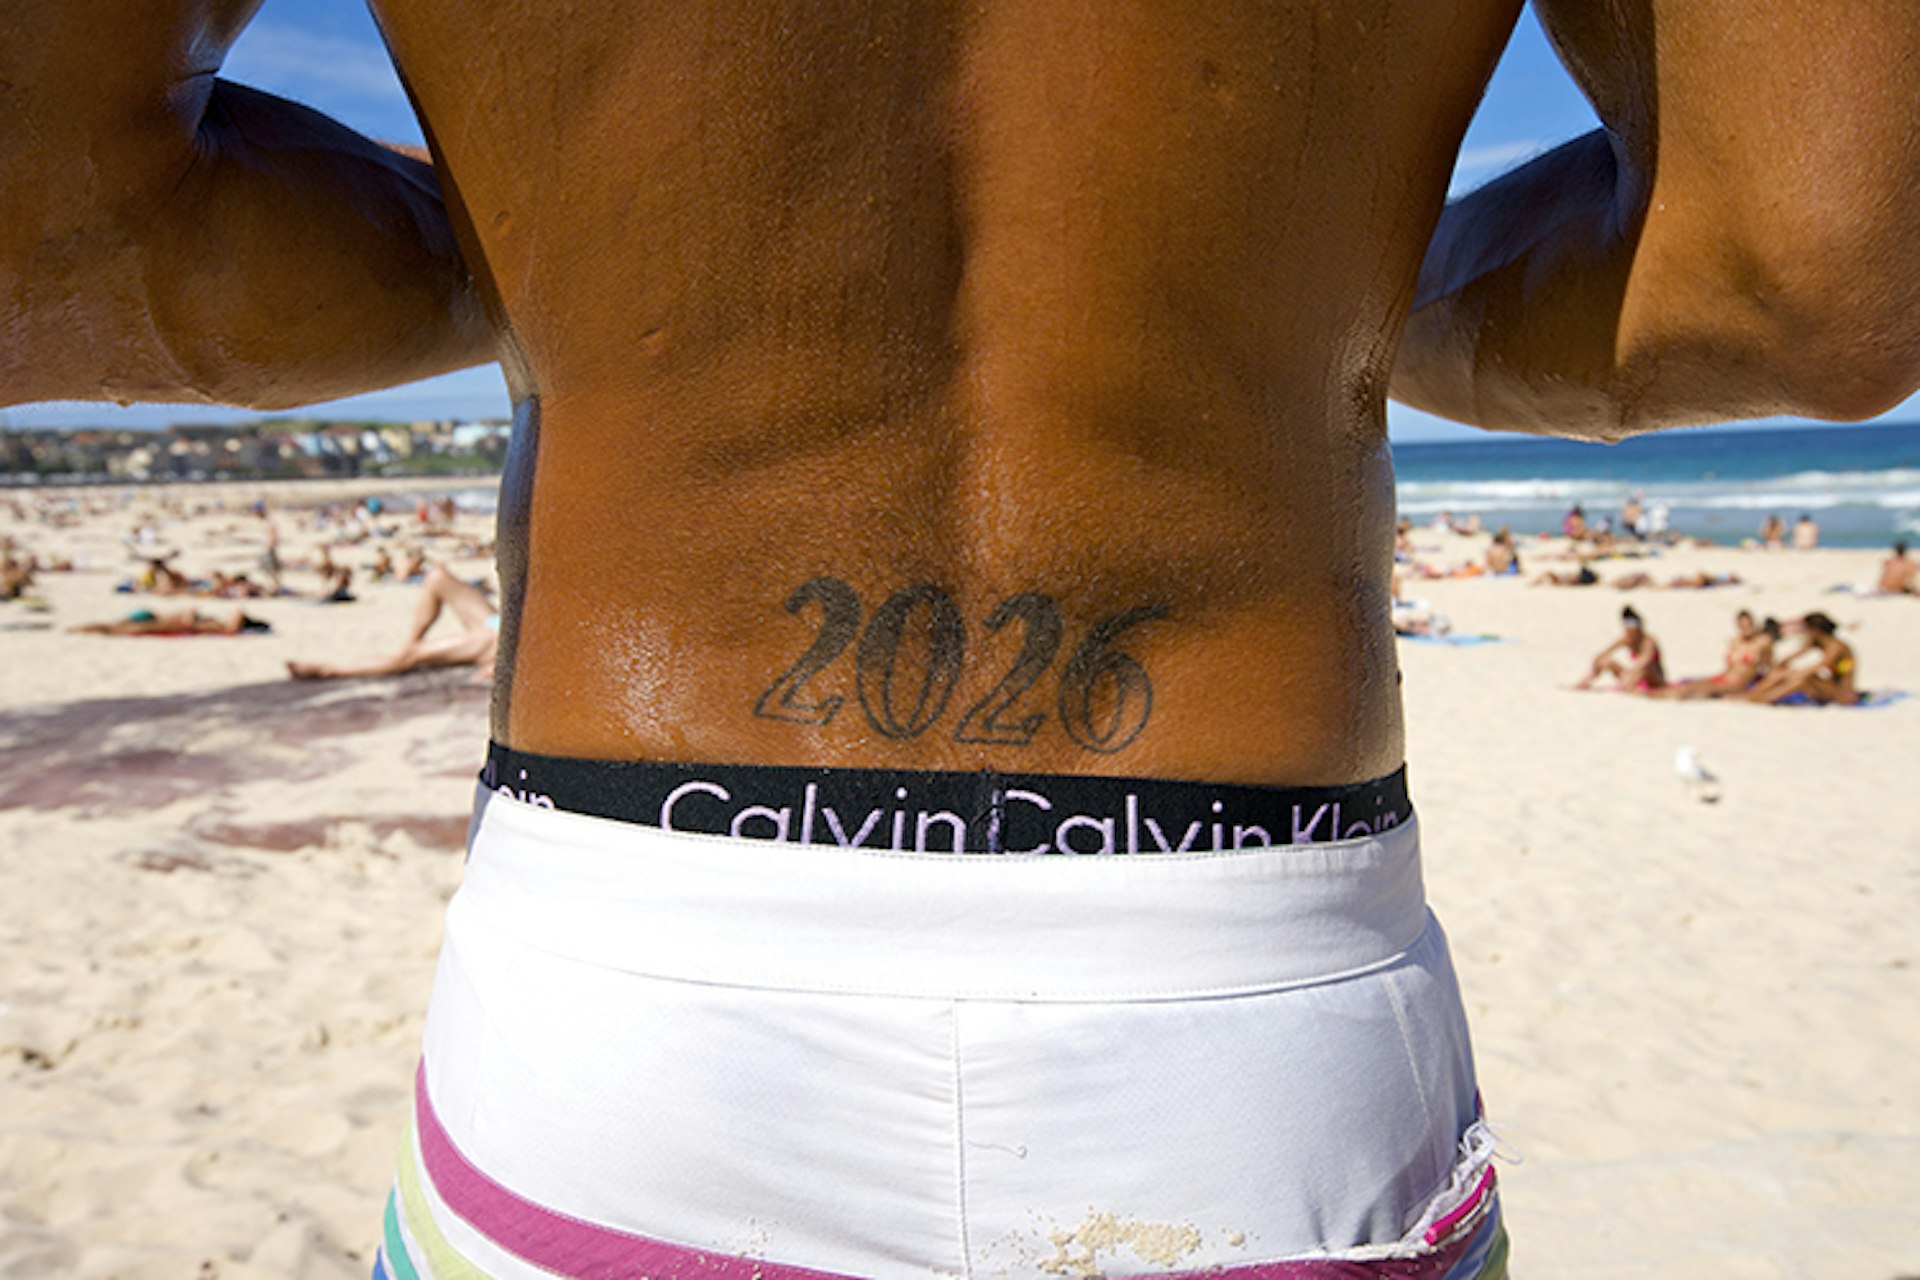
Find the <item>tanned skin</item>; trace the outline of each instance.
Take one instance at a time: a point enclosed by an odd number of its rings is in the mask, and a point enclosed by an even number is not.
[[[1102,773],[1284,784],[1352,783],[1398,768],[1404,748],[1388,598],[1394,507],[1383,414],[1387,389],[1461,418],[1603,436],[1753,409],[1870,413],[1920,377],[1920,223],[1888,198],[1920,177],[1919,14],[1904,0],[1843,6],[1744,0],[1552,0],[1541,14],[1608,126],[1441,213],[1455,150],[1519,9],[1519,0],[1353,0],[1334,5],[1043,0],[629,4],[378,0],[375,11],[428,134],[432,166],[211,75],[251,3],[20,0],[0,28],[0,403],[59,396],[187,398],[276,406],[500,357],[517,403],[501,519],[503,613],[493,734],[520,750],[593,758]],[[1828,265],[1874,267],[1868,288]]]

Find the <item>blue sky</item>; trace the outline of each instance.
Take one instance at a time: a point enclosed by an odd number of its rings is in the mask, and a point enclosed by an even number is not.
[[[223,67],[224,76],[305,102],[366,133],[387,140],[420,143],[419,131],[364,5],[351,0],[267,0]],[[1455,191],[1470,189],[1514,164],[1596,126],[1592,112],[1552,53],[1529,8],[1492,80],[1485,99],[1464,140],[1454,179]],[[505,382],[491,366],[321,406],[308,412],[323,415],[404,419],[507,415]],[[146,425],[254,416],[200,406],[131,406],[50,404],[6,409],[3,421],[12,425],[72,423]],[[1403,441],[1470,439],[1482,434],[1395,404],[1388,409],[1392,438]],[[1920,419],[1920,395],[1886,416],[1896,420]]]

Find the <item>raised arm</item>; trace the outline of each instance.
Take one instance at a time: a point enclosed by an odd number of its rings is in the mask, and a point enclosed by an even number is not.
[[[431,164],[380,145],[305,107],[215,78],[219,63],[260,0],[11,0],[0,19],[0,405],[52,398],[186,400],[278,408],[385,386],[492,359],[493,339],[454,241]]]
[[[1911,204],[1920,182],[1920,7],[1910,0],[1535,0],[1550,37],[1606,125],[1448,205],[1429,249],[1393,378],[1393,395],[1415,407],[1489,427],[1608,439],[1668,426],[1781,413],[1850,420],[1885,411],[1920,386],[1920,221]]]

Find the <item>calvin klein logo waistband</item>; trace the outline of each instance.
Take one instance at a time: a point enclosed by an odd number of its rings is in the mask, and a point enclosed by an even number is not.
[[[1153,779],[983,771],[955,772],[604,761],[536,755],[492,744],[480,780],[485,787],[532,805],[671,831],[898,852],[1066,855],[1190,853],[1359,839],[1406,823],[1412,815],[1404,768],[1375,781],[1336,787],[1286,788]]]

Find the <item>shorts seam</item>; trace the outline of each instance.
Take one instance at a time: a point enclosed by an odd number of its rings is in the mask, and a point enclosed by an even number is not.
[[[971,1251],[968,1226],[968,1213],[963,1072],[960,1042],[960,1002],[949,1001],[949,1013],[953,1092],[957,1229],[959,1249],[960,1275],[971,1280]]]
[[[1434,1120],[1432,1108],[1413,1047],[1413,1038],[1406,1011],[1406,1001],[1393,972],[1384,972],[1382,976],[1383,987],[1397,1026],[1402,1047],[1429,1132],[1433,1129]]]
[[[1430,1153],[1432,1147],[1431,1138],[1436,1130],[1433,1107],[1413,1042],[1413,1037],[1408,1018],[1406,997],[1400,986],[1398,973],[1388,971],[1381,974],[1382,988],[1395,1021],[1414,1091],[1421,1105],[1426,1127],[1427,1140],[1424,1145]],[[1448,1173],[1444,1165],[1439,1171],[1428,1170],[1429,1178],[1443,1181]]]

